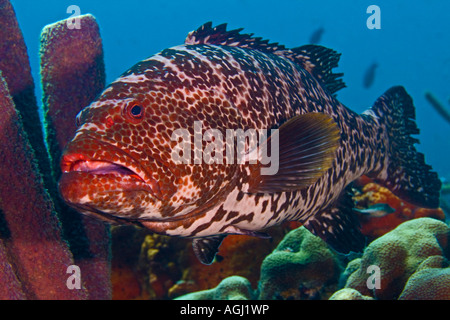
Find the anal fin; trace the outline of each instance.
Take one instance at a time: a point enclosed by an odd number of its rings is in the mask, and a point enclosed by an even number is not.
[[[213,236],[199,238],[195,238],[192,243],[194,252],[196,256],[200,261],[202,263],[206,265],[210,265],[213,261],[223,240],[227,235],[217,235]]]
[[[199,261],[205,265],[209,265],[213,262],[215,257],[224,238],[229,234],[240,235],[245,235],[252,236],[264,239],[269,239],[272,237],[265,233],[242,229],[234,226],[229,226],[224,230],[227,234],[223,234],[205,237],[198,238],[194,238],[192,243],[194,252]]]
[[[325,210],[318,213],[306,221],[304,225],[308,230],[326,242],[332,248],[338,252],[345,254],[352,252],[362,252],[366,244],[366,240],[360,230],[360,224],[357,216],[353,210],[354,204],[350,193],[346,189],[333,207],[330,207]]]

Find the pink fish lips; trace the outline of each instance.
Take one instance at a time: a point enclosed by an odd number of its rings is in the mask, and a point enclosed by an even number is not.
[[[64,156],[62,163],[62,169],[63,173],[74,171],[79,172],[88,172],[92,174],[108,174],[125,175],[129,175],[133,176],[142,181],[144,181],[141,177],[131,170],[130,169],[118,164],[106,161],[96,160],[85,160],[82,155],[75,154],[75,155]],[[82,158],[77,161],[77,157]],[[69,159],[73,159],[72,161]]]
[[[157,198],[160,194],[160,192],[157,181],[148,178],[144,178],[129,167],[111,161],[90,159],[85,155],[77,153],[71,153],[63,156],[61,160],[61,169],[63,174],[60,181],[59,186],[60,192],[64,200],[72,204],[79,204],[89,200],[95,201],[89,197],[94,194],[112,194],[120,192],[127,193],[136,193],[143,192],[148,193]]]

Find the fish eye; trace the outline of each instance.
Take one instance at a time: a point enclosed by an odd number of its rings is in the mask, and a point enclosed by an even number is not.
[[[138,105],[134,105],[130,110],[131,115],[136,116],[134,117],[139,117],[141,115],[142,111],[142,107]]]
[[[144,112],[144,108],[141,104],[134,102],[125,106],[124,113],[125,117],[132,123],[136,123],[140,122],[143,118]]]

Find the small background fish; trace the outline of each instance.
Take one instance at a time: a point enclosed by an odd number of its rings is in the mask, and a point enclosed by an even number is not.
[[[321,41],[323,34],[325,31],[326,30],[322,27],[321,27],[317,29],[310,35],[309,42],[311,44],[319,44]]]
[[[376,74],[376,69],[378,68],[378,64],[379,63],[375,62],[368,67],[364,74],[363,80],[363,84],[364,88],[368,89],[369,88],[372,86],[375,80]]]
[[[433,107],[439,114],[439,115],[449,123],[450,123],[450,110],[447,109],[449,108],[444,107],[443,103],[440,102],[431,92],[427,91],[426,93],[425,91],[425,97],[426,99]]]
[[[388,214],[396,212],[395,211],[395,209],[394,209],[387,204],[383,203],[378,203],[364,209],[356,208],[354,208],[355,211],[360,213],[364,215],[367,215],[371,217],[382,217]]]

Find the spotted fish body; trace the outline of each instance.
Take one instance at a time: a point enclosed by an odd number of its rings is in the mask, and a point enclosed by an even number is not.
[[[331,69],[337,66],[339,54],[322,46],[308,45],[292,49],[241,33],[241,29],[228,31],[225,25],[214,27],[208,23],[189,34],[184,44],[165,50],[137,64],[108,86],[98,98],[77,116],[78,130],[62,155],[61,165],[63,173],[60,183],[60,193],[66,201],[81,212],[112,222],[137,224],[160,234],[195,238],[194,249],[202,262],[210,263],[223,237],[228,234],[264,235],[257,231],[291,220],[301,221],[308,229],[328,242],[337,250],[344,252],[361,250],[364,244],[347,190],[349,184],[362,175],[368,175],[408,201],[428,207],[437,207],[440,185],[438,178],[414,147],[416,140],[409,135],[419,133],[414,121],[414,107],[410,98],[402,87],[394,87],[381,96],[372,108],[360,115],[343,106],[333,94],[345,85]],[[195,122],[202,124],[202,134],[209,129],[227,130],[280,129],[280,168],[274,176],[258,176],[259,165],[232,163],[174,163],[172,153],[178,141],[172,137],[176,129],[185,129],[195,137]],[[208,148],[208,139],[202,139],[202,148]]]

